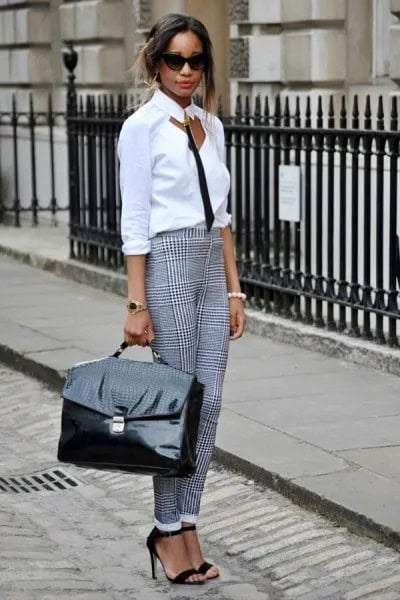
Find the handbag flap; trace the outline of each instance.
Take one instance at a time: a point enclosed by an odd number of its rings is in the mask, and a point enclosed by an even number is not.
[[[179,416],[187,399],[190,395],[195,376],[181,371],[165,364],[144,362],[110,357],[75,365],[68,370],[67,378],[64,386],[62,396],[66,399],[111,417],[116,416],[123,416],[127,419],[144,418],[153,418]]]

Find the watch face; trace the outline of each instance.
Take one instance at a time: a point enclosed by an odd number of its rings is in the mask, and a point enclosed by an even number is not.
[[[129,309],[132,310],[136,310],[137,308],[138,307],[136,302],[130,302],[129,305]]]

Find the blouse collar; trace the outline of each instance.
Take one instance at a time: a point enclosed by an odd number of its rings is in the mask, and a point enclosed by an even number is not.
[[[190,104],[184,109],[174,100],[168,96],[158,88],[153,95],[152,100],[156,105],[175,119],[181,122],[185,121],[184,120],[184,110],[190,118],[196,117],[195,106],[193,99]]]

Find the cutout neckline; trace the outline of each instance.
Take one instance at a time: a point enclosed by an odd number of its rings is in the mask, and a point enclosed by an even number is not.
[[[183,132],[186,137],[187,137],[187,135],[184,124],[180,121],[171,116],[170,115],[169,121],[170,123]],[[198,152],[202,152],[201,151],[206,142],[207,136],[207,134],[202,125],[201,120],[196,117],[199,120],[202,131],[203,131],[204,137],[200,146],[198,144],[193,134],[193,138],[195,141]],[[192,130],[192,135],[193,133],[193,128]],[[189,120],[193,120],[195,119],[191,119]]]

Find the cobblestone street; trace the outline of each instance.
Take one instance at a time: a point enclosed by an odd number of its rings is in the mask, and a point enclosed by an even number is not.
[[[35,380],[0,365],[0,526],[2,543],[0,549],[0,600],[64,600],[73,596],[74,600],[155,600],[164,597],[180,600],[187,598],[215,598],[219,600],[338,599],[398,600],[400,596],[400,558],[397,553],[370,540],[360,538],[296,506],[275,492],[260,488],[245,478],[214,465],[209,475],[203,505],[200,533],[205,545],[206,555],[221,567],[221,581],[194,588],[170,586],[160,573],[158,581],[152,581],[144,539],[151,526],[152,491],[150,478],[85,470],[57,464],[55,456],[58,436],[60,404],[57,395]]]

